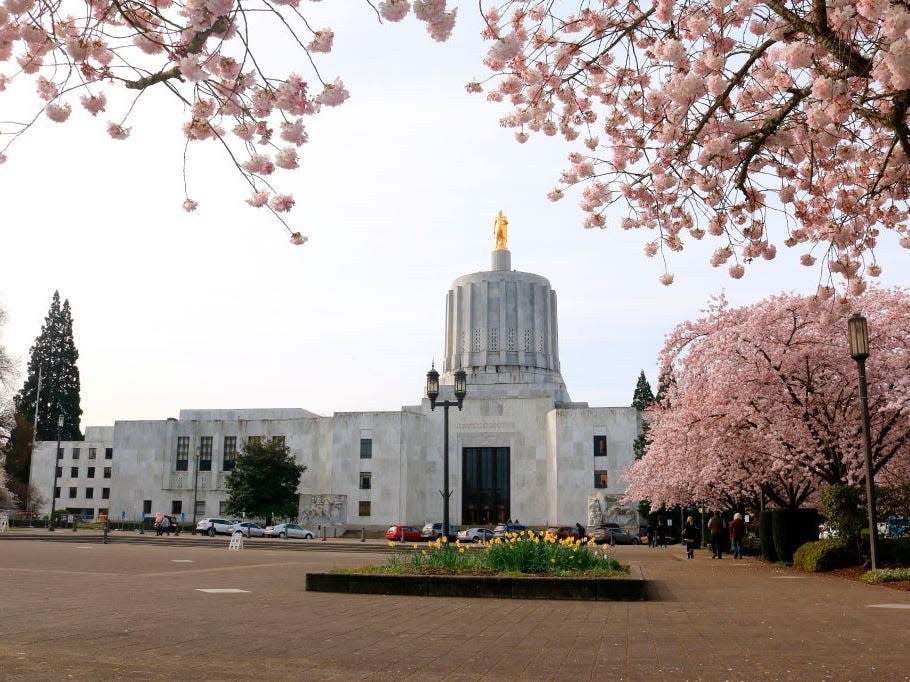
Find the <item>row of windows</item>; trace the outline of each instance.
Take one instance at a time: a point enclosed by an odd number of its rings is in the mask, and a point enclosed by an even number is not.
[[[212,471],[213,437],[207,436],[200,437],[198,452],[199,457],[198,464],[198,471]],[[176,471],[189,471],[190,436],[178,436],[177,440],[176,463]],[[224,436],[223,447],[222,471],[231,471],[234,467],[237,451],[237,436]],[[258,446],[261,442],[261,436],[250,436],[247,441],[250,446]],[[283,446],[285,445],[285,436],[272,436],[271,442]]]
[[[81,447],[72,447],[72,460],[80,459],[81,453]],[[88,448],[88,459],[93,460],[97,458],[97,448]],[[105,459],[109,460],[113,458],[113,448],[105,448]],[[64,448],[58,448],[57,459],[63,459],[64,455]]]
[[[609,488],[609,474],[607,470],[595,470],[594,475],[594,488]],[[371,490],[371,472],[360,472],[359,489],[364,490]]]
[[[91,466],[86,468],[86,474],[87,478],[95,478],[96,467]],[[79,467],[70,467],[70,478],[79,478]],[[111,478],[112,467],[103,467],[103,478],[107,479]],[[56,476],[59,478],[63,476],[63,468],[59,466],[56,469]]]
[[[94,499],[94,487],[86,487],[84,497],[87,499]],[[78,490],[77,487],[69,487],[68,492],[68,497],[71,499],[76,499]],[[110,499],[110,488],[101,488],[101,499]],[[61,496],[61,487],[54,487],[54,495],[55,499],[59,499]]]
[[[170,514],[179,515],[183,513],[183,505],[182,500],[172,500]],[[196,516],[205,515],[205,500],[196,500]],[[143,500],[143,514],[146,516],[152,514],[152,500]],[[220,513],[223,513],[226,502],[222,502],[220,505]]]

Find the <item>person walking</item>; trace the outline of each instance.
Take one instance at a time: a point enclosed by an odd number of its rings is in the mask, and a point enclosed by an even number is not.
[[[742,542],[745,535],[746,528],[745,523],[741,514],[737,512],[729,526],[729,533],[731,541],[731,549],[735,559],[742,559]]]
[[[688,516],[686,520],[685,525],[682,532],[681,539],[685,543],[688,559],[693,559],[698,540],[698,531],[696,527],[692,516]]]
[[[164,515],[161,521],[160,528],[161,534],[167,535],[169,538],[170,534],[170,520],[168,516]]]
[[[658,522],[657,529],[657,543],[659,547],[665,548],[667,545],[667,532],[668,528],[665,519],[660,518]]]
[[[722,549],[724,525],[719,511],[715,511],[708,523],[708,529],[711,535],[712,558],[718,559],[722,559]]]
[[[656,546],[657,528],[653,520],[650,520],[648,526],[648,545],[650,549]]]

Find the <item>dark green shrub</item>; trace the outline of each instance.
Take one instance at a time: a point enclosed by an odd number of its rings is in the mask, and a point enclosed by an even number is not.
[[[859,540],[862,528],[867,525],[866,514],[862,492],[858,486],[832,485],[822,493],[822,511],[828,522],[837,528],[840,538],[850,543],[857,544]]]
[[[777,562],[777,556],[774,548],[774,544],[772,532],[772,517],[771,510],[766,510],[759,513],[759,533],[761,552],[761,556],[765,561],[773,562]]]
[[[818,532],[819,516],[817,510],[811,509],[774,509],[772,513],[772,533],[777,560],[788,563],[792,563],[794,551],[802,544],[818,539]]]
[[[845,543],[842,539],[835,538],[804,543],[793,554],[793,566],[807,572],[820,572],[857,564],[859,558],[852,546]]]
[[[906,581],[910,580],[910,569],[904,568],[897,568],[895,569],[880,569],[870,570],[861,576],[861,581],[871,584],[879,584],[887,582],[900,581]]]
[[[879,539],[879,553],[880,561],[889,565],[905,567],[910,566],[910,538],[903,538],[887,539]],[[868,553],[868,546],[865,551]]]

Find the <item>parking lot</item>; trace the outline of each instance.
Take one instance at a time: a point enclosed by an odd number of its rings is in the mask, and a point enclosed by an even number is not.
[[[444,599],[308,593],[303,590],[305,572],[384,561],[385,555],[365,553],[363,545],[329,541],[335,551],[265,549],[231,553],[223,536],[202,547],[154,537],[147,544],[104,544],[87,537],[84,544],[0,539],[0,679],[296,679],[319,680],[382,679],[663,679],[748,680],[759,679],[910,680],[906,651],[910,614],[910,593],[802,574],[752,560],[711,562],[706,553],[688,562],[680,548],[616,547],[618,558],[639,564],[646,576],[656,582],[659,601],[627,603]]]

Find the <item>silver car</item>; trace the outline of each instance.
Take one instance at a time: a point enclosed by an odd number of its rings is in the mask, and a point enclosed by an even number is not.
[[[231,532],[234,533],[240,532],[247,537],[264,537],[264,530],[258,523],[252,522],[238,522],[233,524]]]
[[[268,537],[275,537],[283,539],[290,538],[309,539],[313,539],[316,535],[315,531],[304,528],[296,524],[288,523],[284,523],[266,527],[263,534]]]
[[[483,527],[471,527],[459,532],[457,535],[457,539],[461,542],[482,542],[489,541],[493,536],[493,531]]]
[[[224,519],[207,517],[199,521],[196,527],[196,532],[202,534],[213,536],[217,534],[231,534],[233,531],[234,522]]]

